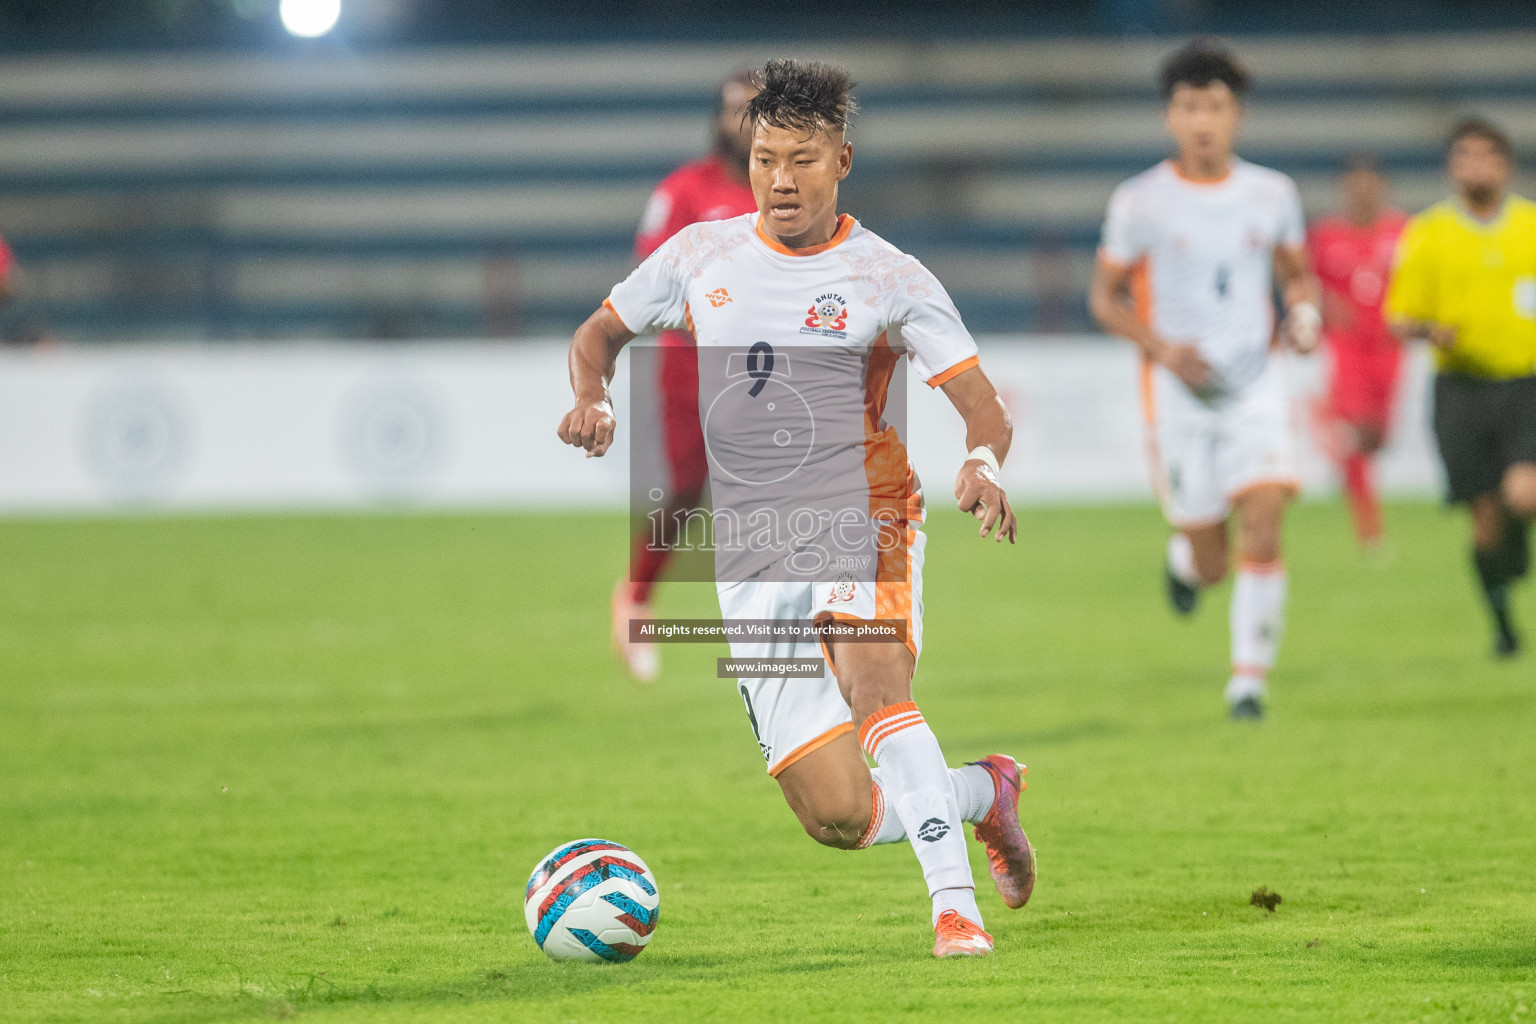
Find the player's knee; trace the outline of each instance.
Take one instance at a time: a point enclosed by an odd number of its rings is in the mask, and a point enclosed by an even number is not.
[[[822,845],[840,849],[851,849],[857,846],[869,824],[869,807],[858,809],[850,803],[842,806],[818,807],[801,817],[801,823],[810,837]]]
[[[1243,558],[1245,562],[1264,564],[1272,563],[1280,559],[1282,553],[1278,535],[1268,536],[1259,535],[1249,539],[1243,546]]]
[[[1536,515],[1536,467],[1521,466],[1510,470],[1502,482],[1501,495],[1505,507],[1518,518],[1529,519]]]

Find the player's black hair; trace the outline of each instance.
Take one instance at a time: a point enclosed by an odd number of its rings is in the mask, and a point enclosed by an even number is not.
[[[1465,118],[1455,126],[1447,142],[1447,150],[1453,148],[1457,142],[1467,138],[1477,138],[1489,142],[1498,153],[1508,160],[1513,160],[1514,156],[1513,147],[1508,135],[1494,123],[1484,118],[1474,116]]]
[[[855,84],[845,70],[826,63],[776,59],[769,61],[755,76],[754,80],[760,91],[748,104],[747,116],[752,122],[810,135],[822,130],[845,131],[858,108],[852,93]]]
[[[1161,86],[1164,99],[1169,99],[1180,84],[1203,88],[1215,82],[1224,82],[1239,99],[1246,94],[1251,82],[1249,73],[1231,50],[1218,40],[1202,37],[1193,40],[1167,58],[1161,69]]]

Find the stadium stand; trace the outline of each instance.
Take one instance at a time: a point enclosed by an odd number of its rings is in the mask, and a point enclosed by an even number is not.
[[[722,72],[762,61],[764,45],[613,46],[433,49],[309,59],[291,55],[19,56],[0,68],[0,227],[24,265],[30,301],[61,335],[81,340],[508,336],[568,332],[629,267],[632,230],[650,186],[679,161],[702,150],[713,85]],[[846,208],[933,267],[977,331],[1086,329],[1083,297],[1104,201],[1115,182],[1164,155],[1154,71],[1171,40],[1051,40],[787,48],[849,64],[860,81],[864,110],[853,135],[857,172],[847,188]],[[1328,204],[1334,168],[1346,154],[1364,149],[1382,156],[1401,204],[1416,208],[1439,198],[1442,137],[1455,115],[1474,109],[1503,123],[1526,151],[1536,150],[1536,32],[1449,36],[1261,38],[1237,41],[1259,79],[1243,152],[1295,175],[1312,210]]]

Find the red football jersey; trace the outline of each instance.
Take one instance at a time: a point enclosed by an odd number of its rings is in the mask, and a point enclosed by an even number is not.
[[[749,185],[739,183],[729,175],[725,164],[717,155],[711,155],[684,165],[666,177],[653,192],[646,206],[636,238],[635,247],[637,259],[644,260],[670,237],[689,225],[703,221],[721,220],[756,211],[756,202]]]
[[[679,231],[692,224],[704,221],[722,220],[756,211],[756,201],[749,185],[739,183],[729,175],[725,165],[718,155],[713,154],[682,166],[663,179],[653,192],[645,208],[635,242],[636,259],[643,260]],[[685,331],[665,331],[658,337],[662,345],[692,344],[692,337]]]
[[[1397,345],[1383,320],[1382,307],[1390,277],[1396,244],[1407,220],[1406,213],[1389,209],[1370,227],[1362,228],[1341,217],[1327,217],[1315,223],[1309,232],[1308,246],[1312,263],[1325,291],[1332,294],[1348,314],[1348,324],[1329,324],[1325,330],[1329,342],[1335,345],[1351,345],[1374,349]]]
[[[14,264],[14,257],[12,251],[2,238],[0,240],[0,282],[2,282],[9,276]]]

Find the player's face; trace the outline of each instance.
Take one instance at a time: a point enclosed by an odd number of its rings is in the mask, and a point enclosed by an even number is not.
[[[1380,211],[1385,202],[1385,182],[1381,174],[1371,169],[1361,168],[1347,172],[1341,180],[1341,189],[1344,206],[1346,210],[1358,215],[1373,216]]]
[[[1473,203],[1484,204],[1496,201],[1506,189],[1511,172],[1510,164],[1493,143],[1483,138],[1467,137],[1454,142],[1449,157],[1449,174],[1459,193]]]
[[[1166,125],[1175,142],[1181,157],[1201,163],[1225,160],[1231,155],[1241,118],[1242,109],[1240,101],[1224,82],[1214,82],[1206,86],[1176,85],[1166,107]]]
[[[745,83],[733,81],[723,85],[722,106],[716,125],[719,152],[744,166],[749,154],[752,138],[752,126],[746,119],[746,106],[757,93],[757,89]]]
[[[754,130],[750,159],[750,179],[760,213],[768,230],[791,247],[801,247],[825,240],[814,236],[824,233],[830,238],[836,218],[838,186],[851,169],[851,148],[840,132],[819,131],[806,138],[802,133],[759,123]]]

